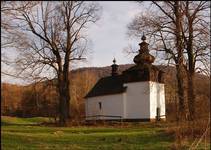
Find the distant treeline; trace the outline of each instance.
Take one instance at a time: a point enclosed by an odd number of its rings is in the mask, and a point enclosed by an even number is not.
[[[22,86],[5,83],[1,84],[1,115],[24,117],[33,117],[37,116],[56,117],[58,116],[57,109],[58,111],[58,98],[55,84],[54,80],[37,83],[34,83],[27,86]],[[85,114],[84,97],[90,89],[94,86],[98,79],[110,75],[111,71],[111,67],[109,66],[107,67],[102,67],[82,68],[75,70],[73,70],[70,74],[71,83],[70,81],[71,105],[71,115],[73,119],[78,120],[82,120]],[[177,102],[176,75],[174,67],[158,66],[165,71],[165,85],[166,105],[167,119],[174,120],[176,115],[177,107]],[[203,75],[197,74],[196,79],[196,96],[197,100],[196,104],[196,108],[197,115],[203,115],[207,116],[210,108],[209,107],[210,99],[209,101],[210,93],[210,85],[209,78]],[[129,64],[125,65],[119,65],[119,72],[120,73],[132,65]]]

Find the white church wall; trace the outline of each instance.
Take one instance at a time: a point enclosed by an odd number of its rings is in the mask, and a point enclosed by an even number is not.
[[[100,117],[86,117],[87,120],[98,119],[120,119],[117,117],[102,117],[105,116],[119,116],[123,117],[124,115],[123,95],[123,93],[122,92],[121,94],[117,94],[109,95],[99,96],[87,98],[85,103],[86,111],[86,116],[90,116],[103,115]],[[99,103],[101,103],[101,108],[100,110]]]
[[[165,95],[164,84],[159,83],[155,82],[151,82],[150,80],[150,117],[151,119],[155,119],[157,115],[157,107],[161,108],[160,109],[160,112],[161,118],[165,118]]]
[[[128,87],[125,93],[109,95],[99,96],[87,98],[85,102],[86,112],[86,116],[90,116],[103,115],[100,117],[89,117],[85,118],[88,120],[95,119],[114,119],[116,118],[114,117],[102,117],[105,116],[122,116],[123,119],[145,119],[149,118],[151,119],[155,119],[157,114],[156,111],[157,111],[157,107],[160,107],[161,113],[160,111],[161,118],[165,118],[165,97],[164,84],[159,83],[150,81],[150,82],[146,81],[148,82],[137,82],[127,83],[123,85]],[[99,102],[101,102],[102,107],[100,110],[99,106]]]
[[[149,93],[149,82],[133,82],[131,83],[125,83],[124,86],[127,86],[126,101],[126,116],[124,116],[128,119],[145,119],[150,117],[150,110]]]

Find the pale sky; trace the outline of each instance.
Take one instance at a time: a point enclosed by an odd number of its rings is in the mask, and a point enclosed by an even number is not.
[[[97,1],[103,7],[101,18],[96,24],[91,25],[88,31],[88,37],[92,42],[92,51],[91,55],[88,59],[88,62],[84,63],[80,63],[79,67],[89,67],[94,66],[98,67],[103,66],[110,66],[114,57],[116,58],[118,64],[122,64],[133,63],[133,56],[128,57],[124,52],[123,54],[123,49],[130,44],[138,48],[139,40],[131,39],[127,36],[127,26],[135,16],[137,13],[142,12],[146,9],[146,2],[141,5],[135,2],[127,1]],[[10,77],[2,76],[2,82],[17,83],[23,82],[19,79],[13,79]]]
[[[133,55],[128,56],[127,54],[123,52],[123,49],[130,45],[138,49],[140,49],[138,45],[142,40],[132,39],[127,36],[127,26],[133,19],[137,14],[145,11],[149,5],[148,6],[148,2],[145,2],[141,5],[136,2],[128,1],[101,1],[97,2],[102,6],[102,12],[101,19],[95,24],[89,27],[88,34],[89,39],[93,42],[91,57],[87,59],[89,61],[85,63],[80,63],[80,66],[89,67],[94,66],[98,67],[107,66],[111,66],[114,56],[118,64],[124,64],[133,63]]]
[[[127,57],[125,53],[123,53],[123,49],[129,45],[127,44],[136,44],[138,49],[138,45],[139,41],[132,40],[128,38],[126,34],[127,30],[127,26],[130,21],[131,23],[131,21],[137,13],[142,11],[143,7],[135,2],[119,1],[104,1],[99,3],[103,8],[103,12],[101,18],[97,24],[92,26],[89,31],[89,36],[93,43],[93,50],[92,59],[90,63],[86,64],[88,66],[107,66],[112,64],[113,57],[115,57],[117,61],[118,64],[121,64],[132,63],[132,59]]]

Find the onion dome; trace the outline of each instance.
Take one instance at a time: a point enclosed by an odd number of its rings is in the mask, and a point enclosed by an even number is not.
[[[113,76],[118,75],[118,65],[116,63],[115,57],[113,60],[113,64],[111,65],[112,69],[111,75]]]
[[[142,41],[143,42],[139,43],[140,48],[139,50],[139,54],[134,57],[133,61],[138,65],[140,65],[149,64],[149,65],[153,63],[155,59],[156,58],[149,53],[148,45],[149,45],[146,41],[145,43],[146,38],[144,34],[143,33],[142,39],[141,37]]]

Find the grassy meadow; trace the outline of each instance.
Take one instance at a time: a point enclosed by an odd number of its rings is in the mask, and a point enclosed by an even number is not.
[[[147,149],[151,150],[155,149],[159,150],[172,149],[172,145],[174,142],[174,136],[165,132],[165,125],[161,123],[132,123],[125,126],[117,125],[119,126],[87,126],[65,127],[49,127],[40,125],[41,122],[45,121],[46,123],[50,119],[41,117],[31,118],[21,118],[1,116],[1,141],[2,139],[1,148],[4,150],[70,150],[138,150]],[[188,146],[183,148],[188,149]]]

